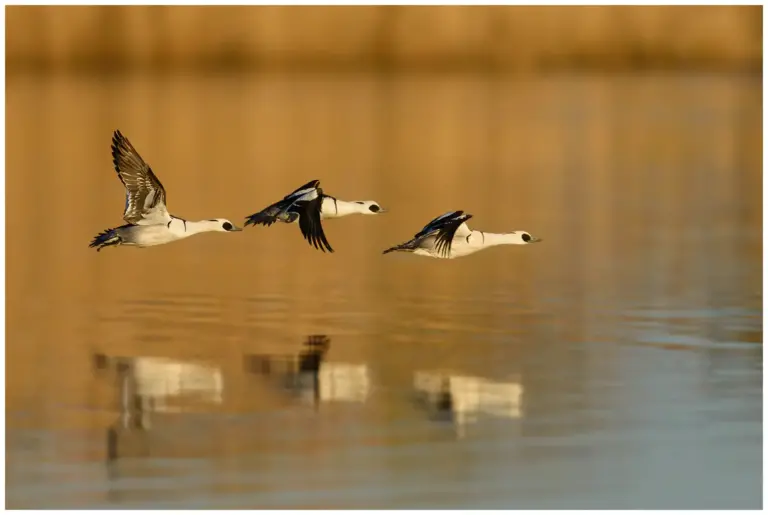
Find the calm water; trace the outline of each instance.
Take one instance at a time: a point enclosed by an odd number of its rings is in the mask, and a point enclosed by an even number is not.
[[[7,255],[6,482],[8,507],[266,507],[657,508],[758,508],[762,506],[761,79],[716,77],[555,77],[540,79],[315,77],[7,78]],[[91,250],[86,245],[98,231],[121,224],[122,188],[112,169],[108,143],[116,127],[129,137],[165,184],[171,211],[190,220],[226,216],[237,223],[299,185],[318,177],[329,193],[345,199],[376,200],[392,211],[386,215],[329,221],[325,232],[337,252],[327,256],[307,246],[294,227],[251,228],[242,233],[201,235],[162,248]],[[406,255],[381,255],[381,250],[408,238],[433,216],[456,208],[474,214],[471,226],[490,231],[529,230],[546,241],[527,247],[500,247],[449,263]]]

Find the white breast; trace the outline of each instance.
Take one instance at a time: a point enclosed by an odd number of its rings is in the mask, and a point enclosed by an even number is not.
[[[165,224],[146,226],[138,226],[132,236],[133,243],[139,246],[152,246],[166,243],[180,239],[189,235],[185,233],[181,220],[174,220],[171,224],[170,228]]]
[[[427,238],[422,242],[420,247],[414,251],[414,254],[444,259],[452,259],[465,256],[476,252],[484,248],[481,236],[478,231],[473,231],[469,238],[463,236],[459,237],[455,236],[452,242],[449,257],[445,258],[435,250],[435,238],[431,237]]]
[[[321,219],[332,218],[339,216],[338,213],[338,201],[334,203],[334,200],[330,198],[324,198],[322,203],[321,210]]]

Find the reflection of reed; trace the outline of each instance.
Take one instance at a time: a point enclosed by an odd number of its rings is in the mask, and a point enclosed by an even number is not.
[[[503,418],[516,419],[522,416],[521,404],[524,387],[518,382],[498,382],[479,377],[455,375],[432,371],[418,371],[414,377],[414,387],[417,398],[437,416],[449,415],[456,426],[460,436],[464,436],[466,426],[475,423],[481,414]]]
[[[311,399],[316,405],[322,402],[366,402],[369,390],[369,381],[367,365],[331,362],[326,361],[325,358],[330,346],[330,338],[324,335],[311,335],[304,343],[304,347],[298,354],[274,355],[255,354],[245,356],[246,370],[251,373],[277,379],[279,385],[289,391],[305,399]]]

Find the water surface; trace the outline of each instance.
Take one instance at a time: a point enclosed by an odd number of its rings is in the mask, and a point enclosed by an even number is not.
[[[762,504],[761,79],[703,76],[498,78],[413,76],[385,79],[364,76],[164,77],[80,78],[63,75],[7,78],[7,277],[6,462],[7,507],[406,508],[759,508]],[[252,228],[237,234],[208,234],[153,249],[118,248],[97,253],[86,246],[95,233],[121,223],[122,189],[111,168],[110,135],[117,127],[129,138],[166,186],[170,211],[187,219],[228,218],[236,222],[311,179],[320,178],[327,192],[344,199],[376,200],[391,211],[387,215],[329,221],[325,231],[337,253],[324,255],[305,244],[295,227]],[[380,251],[413,235],[432,217],[454,208],[471,212],[471,227],[498,232],[523,229],[545,239],[540,245],[495,248],[451,263]],[[327,346],[320,354],[304,344],[311,335]]]

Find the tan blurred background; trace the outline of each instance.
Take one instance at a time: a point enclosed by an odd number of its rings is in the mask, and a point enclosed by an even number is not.
[[[308,69],[439,69],[539,71],[548,70],[620,69],[761,70],[762,22],[760,6],[519,6],[448,7],[408,6],[340,6],[186,7],[148,6],[16,7],[7,7],[7,70],[115,69],[130,70],[281,68]]]
[[[621,422],[596,418],[594,413],[639,412],[664,427],[670,410],[691,409],[689,433],[707,424],[713,396],[759,392],[762,295],[762,8],[758,7],[359,7],[7,7],[6,12],[6,119],[7,285],[6,393],[8,506],[96,506],[191,497],[198,489],[172,485],[154,492],[125,485],[117,497],[97,467],[78,472],[90,488],[49,489],[62,479],[45,464],[97,463],[107,456],[102,437],[119,415],[114,382],[93,367],[93,353],[205,361],[224,370],[225,394],[219,412],[270,415],[287,401],[242,374],[245,354],[294,353],[307,334],[328,334],[332,341],[328,360],[366,364],[377,392],[362,408],[319,417],[237,424],[216,418],[211,429],[180,421],[169,438],[139,443],[144,456],[209,457],[216,474],[252,472],[243,454],[279,452],[300,457],[306,471],[333,470],[334,457],[359,440],[337,437],[340,425],[360,430],[365,446],[428,445],[437,436],[426,424],[419,436],[389,434],[390,423],[421,418],[402,397],[419,370],[438,369],[498,380],[521,376],[526,406],[517,434],[564,437],[604,430],[629,439]],[[324,255],[306,245],[296,227],[250,228],[238,234],[206,234],[152,249],[110,248],[98,254],[86,245],[103,228],[120,226],[124,192],[112,168],[108,144],[115,128],[126,135],[165,184],[170,212],[187,219],[228,218],[236,223],[315,177],[329,194],[350,200],[375,200],[391,211],[379,217],[350,217],[325,224],[335,255]],[[544,485],[562,494],[591,465],[596,478],[629,478],[591,461],[604,454],[561,455],[538,448],[494,457],[458,447],[431,456],[361,462],[359,471],[385,475],[380,488],[417,470],[428,478],[473,465],[495,477],[518,477],[516,485],[487,496],[504,499],[512,487],[521,503]],[[696,500],[717,495],[750,501],[757,468],[720,468],[730,440],[703,443],[685,436],[697,459],[652,463],[627,484],[660,480],[637,496],[596,481],[590,499],[657,500],[662,507],[691,505],[690,489],[646,495],[677,483],[654,470],[696,479]],[[542,245],[493,249],[452,263],[402,255],[381,256],[381,250],[407,239],[433,217],[454,208],[471,212],[473,228],[496,232],[525,229],[544,238]],[[232,480],[206,490],[213,500],[259,488]],[[645,442],[628,455],[602,450],[610,463],[640,463],[648,454]],[[737,342],[749,349],[735,359],[701,342]],[[665,391],[641,399],[632,394],[671,384],[680,403],[664,405]],[[683,352],[650,359],[633,351],[637,345]],[[275,505],[348,506],[343,494],[336,501],[286,501]],[[731,366],[742,378],[726,385],[709,381]],[[131,473],[150,479],[170,473],[148,467]],[[297,483],[287,480],[264,489],[290,493]],[[654,439],[663,456],[681,443]],[[681,370],[665,365],[676,356],[688,365]],[[276,439],[284,430],[298,436],[288,443]],[[335,486],[345,493],[352,480],[341,478]],[[749,403],[744,409],[747,419],[761,408]],[[744,430],[738,427],[731,435],[743,444]]]

